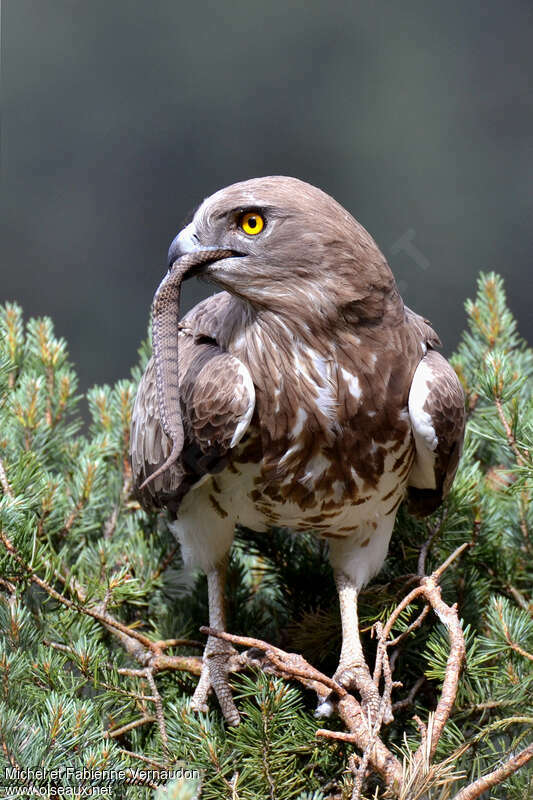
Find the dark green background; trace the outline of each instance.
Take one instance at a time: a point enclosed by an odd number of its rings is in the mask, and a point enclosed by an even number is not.
[[[85,385],[125,377],[136,357],[136,348],[146,329],[151,297],[165,269],[167,247],[192,207],[217,188],[240,179],[266,174],[291,174],[316,184],[335,196],[370,230],[387,256],[407,302],[434,322],[450,353],[464,324],[463,300],[473,294],[478,270],[496,269],[505,276],[512,310],[518,317],[522,333],[531,339],[531,238],[533,158],[533,7],[531,2],[427,2],[326,2],[289,0],[194,2],[163,0],[3,0],[2,11],[1,300],[17,299],[29,314],[50,314],[67,339]],[[394,246],[409,230],[422,257],[414,259]],[[210,288],[196,282],[186,285],[187,306]]]

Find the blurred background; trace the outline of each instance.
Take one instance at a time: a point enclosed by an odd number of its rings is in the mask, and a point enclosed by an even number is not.
[[[18,300],[28,315],[51,315],[58,333],[66,337],[83,387],[127,376],[147,327],[152,295],[165,271],[167,247],[196,203],[216,189],[244,178],[269,174],[293,175],[322,187],[349,209],[373,235],[391,264],[406,303],[432,320],[450,354],[464,325],[463,300],[474,293],[478,270],[496,270],[504,275],[510,303],[523,335],[533,340],[531,245],[533,154],[533,6],[530,1],[409,0],[402,2],[279,0],[253,4],[250,0],[111,0],[4,0],[2,7],[1,300]],[[213,289],[194,280],[185,285],[184,310]]]

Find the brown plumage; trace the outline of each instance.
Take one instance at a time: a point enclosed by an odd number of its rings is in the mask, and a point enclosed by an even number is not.
[[[184,560],[208,572],[210,625],[223,628],[223,565],[237,522],[260,531],[273,525],[316,532],[330,540],[330,556],[339,589],[343,627],[343,644],[337,679],[359,683],[362,656],[357,629],[356,592],[379,570],[385,558],[397,508],[407,494],[411,511],[424,515],[434,510],[448,492],[457,468],[464,431],[464,402],[459,382],[446,360],[433,350],[441,343],[428,322],[404,306],[386,261],[368,232],[328,195],[294,178],[268,177],[231,185],[208,198],[171,246],[170,257],[177,275],[183,258],[224,291],[200,303],[179,322],[177,341],[160,342],[154,325],[155,350],[174,358],[180,385],[171,410],[173,392],[158,384],[153,361],[149,362],[136,397],[132,426],[132,467],[139,495],[145,507],[167,506],[176,520],[170,525],[181,541]],[[228,722],[239,722],[226,679],[228,648],[210,639],[206,649],[205,666],[194,700],[202,709],[210,686],[214,687]],[[170,457],[173,433],[160,422],[167,412],[183,420],[184,442],[177,461],[151,481],[146,481]],[[225,252],[220,258],[208,257],[216,249]]]

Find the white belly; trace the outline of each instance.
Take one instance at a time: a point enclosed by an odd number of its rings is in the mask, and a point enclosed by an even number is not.
[[[392,469],[402,451],[412,447],[410,435],[400,449],[392,450],[385,456],[384,470],[375,488],[365,489],[352,468],[351,474],[360,490],[357,497],[343,499],[344,485],[340,480],[333,484],[332,493],[324,493],[319,490],[313,491],[313,506],[303,508],[294,501],[276,499],[276,493],[261,492],[261,465],[256,463],[236,463],[237,472],[226,470],[210,481],[212,493],[223,508],[235,518],[235,522],[253,530],[265,531],[274,526],[291,529],[295,532],[312,531],[327,538],[337,538],[351,537],[356,528],[378,523],[389,510],[398,505],[405,491],[409,469],[402,478]],[[315,459],[315,471],[309,468],[304,477],[306,487],[311,489],[320,479],[322,467],[319,460]]]
[[[330,560],[334,566],[340,567],[361,586],[379,571],[386,555],[398,506],[403,498],[410,466],[414,453],[410,433],[399,448],[392,443],[384,460],[384,468],[376,486],[369,489],[355,476],[358,492],[352,499],[343,497],[344,483],[331,487],[334,492],[317,489],[311,492],[312,505],[303,508],[291,500],[277,500],[275,491],[272,498],[261,480],[261,464],[251,462],[234,464],[216,475],[203,480],[190,490],[180,506],[178,519],[170,526],[180,541],[185,564],[200,567],[206,571],[216,565],[230,548],[236,524],[261,532],[277,527],[297,532],[309,531],[327,539],[330,544]],[[321,464],[316,460],[317,474],[305,473],[304,478],[312,490],[314,483],[319,484]],[[392,468],[404,451],[405,455],[401,476]]]

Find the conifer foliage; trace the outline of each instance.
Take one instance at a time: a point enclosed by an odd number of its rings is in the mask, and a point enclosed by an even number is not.
[[[87,398],[92,423],[84,431],[75,375],[63,340],[56,339],[50,319],[23,321],[21,309],[11,303],[0,308],[0,775],[1,797],[11,797],[22,786],[27,796],[111,796],[119,798],[266,800],[345,800],[361,798],[472,800],[477,797],[522,800],[533,797],[533,625],[532,396],[533,352],[519,337],[498,275],[481,275],[477,300],[467,303],[468,328],[452,361],[465,389],[469,418],[464,454],[450,498],[429,521],[416,521],[401,510],[385,568],[359,599],[363,644],[383,700],[377,720],[363,719],[356,697],[337,695],[337,712],[325,725],[313,717],[317,693],[328,693],[341,642],[337,601],[324,543],[310,535],[294,537],[275,529],[270,536],[239,530],[228,570],[228,628],[242,653],[235,658],[234,693],[243,719],[239,728],[227,729],[215,703],[208,714],[193,714],[190,705],[205,637],[198,630],[208,617],[204,577],[184,570],[177,545],[167,529],[165,513],[146,515],[132,496],[128,453],[131,404],[150,345],[145,344],[131,379],[92,389]]]

